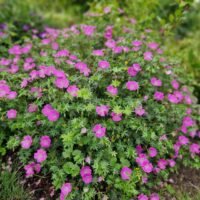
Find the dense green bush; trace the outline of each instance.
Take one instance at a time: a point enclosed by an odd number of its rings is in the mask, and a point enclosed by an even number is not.
[[[0,59],[0,87],[1,125],[2,144],[6,141],[7,148],[18,151],[19,160],[23,163],[27,179],[38,173],[52,174],[52,182],[56,189],[61,188],[60,199],[85,199],[121,199],[125,200],[133,198],[143,199],[160,199],[156,194],[152,194],[160,180],[165,179],[181,158],[187,163],[199,168],[199,144],[194,139],[199,139],[198,124],[198,108],[195,104],[195,99],[192,94],[192,90],[185,85],[185,78],[177,76],[180,70],[177,64],[176,60],[165,57],[161,46],[149,30],[139,31],[134,24],[129,23],[125,26],[126,19],[121,20],[107,8],[101,14],[101,18],[95,17],[89,20],[91,25],[79,25],[60,30],[47,28],[42,39],[35,37],[31,40],[27,39],[22,45],[14,45],[8,49],[8,54]],[[119,22],[116,27],[109,20],[110,16]],[[3,145],[2,150],[6,150]]]

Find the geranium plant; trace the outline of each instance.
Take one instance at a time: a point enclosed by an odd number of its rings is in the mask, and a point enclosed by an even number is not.
[[[29,178],[38,173],[47,174],[51,173],[51,180],[56,189],[60,191],[60,199],[81,199],[85,200],[92,199],[126,199],[153,200],[160,198],[151,188],[156,185],[158,179],[167,176],[170,169],[175,167],[177,160],[190,152],[195,164],[199,162],[200,145],[194,139],[200,136],[197,125],[198,118],[193,117],[193,109],[194,99],[189,88],[184,85],[184,80],[175,74],[177,66],[163,55],[162,47],[149,36],[149,31],[137,32],[131,27],[116,28],[112,25],[89,25],[83,24],[60,30],[47,28],[42,39],[35,37],[21,45],[16,44],[9,48],[7,56],[0,59],[1,70],[0,75],[0,94],[1,116],[2,122],[6,127],[2,133],[7,134],[8,129],[11,135],[7,142],[7,148],[16,149],[20,161],[24,167],[25,177]]]

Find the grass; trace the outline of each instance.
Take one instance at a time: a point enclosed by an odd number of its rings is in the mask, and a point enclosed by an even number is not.
[[[10,172],[7,170],[3,171],[1,171],[0,176],[0,199],[3,200],[30,200],[32,199],[30,193],[23,188],[23,185],[20,184],[21,175],[16,171]]]

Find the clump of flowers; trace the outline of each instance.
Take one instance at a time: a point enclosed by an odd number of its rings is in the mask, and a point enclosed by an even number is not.
[[[153,40],[149,31],[138,33],[133,28],[135,22],[127,27],[120,28],[113,25],[98,26],[93,23],[73,26],[62,30],[46,28],[41,38],[35,37],[21,45],[13,45],[8,50],[8,56],[0,57],[0,96],[1,112],[0,116],[6,128],[12,134],[11,139],[18,137],[20,141],[19,157],[24,165],[26,179],[37,173],[52,174],[52,182],[55,188],[60,190],[60,199],[64,200],[68,197],[75,199],[89,199],[104,198],[103,193],[111,199],[120,199],[159,200],[158,194],[151,192],[147,183],[157,184],[159,177],[166,177],[169,171],[176,166],[178,160],[185,159],[189,162],[188,156],[195,162],[199,161],[200,149],[199,141],[200,133],[198,129],[197,107],[190,88],[186,86],[184,81],[176,74],[177,65],[166,58],[161,47],[157,41]],[[105,14],[109,14],[111,9],[105,9]]]

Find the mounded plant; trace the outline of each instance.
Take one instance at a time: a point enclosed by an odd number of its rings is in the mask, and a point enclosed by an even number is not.
[[[169,171],[175,167],[177,160],[185,158],[188,164],[191,158],[198,168],[200,147],[197,141],[200,135],[198,131],[198,119],[191,90],[184,83],[184,78],[176,75],[177,67],[176,63],[165,58],[162,47],[150,37],[149,29],[143,32],[137,32],[132,26],[116,28],[112,25],[99,24],[95,26],[82,24],[61,30],[47,28],[42,39],[35,37],[21,45],[16,44],[9,48],[6,56],[0,59],[0,88],[1,124],[2,145],[6,140],[7,148],[17,150],[20,162],[24,165],[25,177],[30,178],[39,172],[45,175],[51,173],[52,182],[56,189],[60,189],[60,199],[110,199],[114,200],[119,199],[125,200],[129,199],[150,200],[160,199],[158,194],[154,192],[156,184],[168,175]]]

